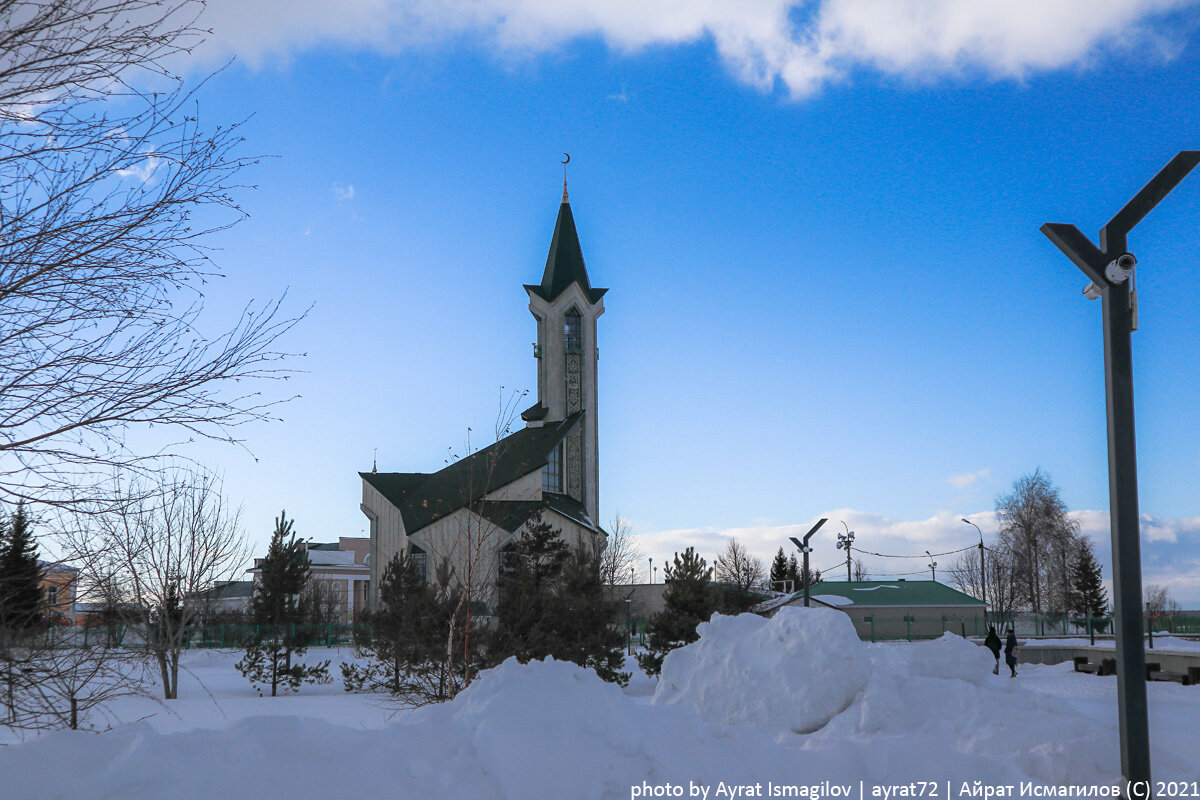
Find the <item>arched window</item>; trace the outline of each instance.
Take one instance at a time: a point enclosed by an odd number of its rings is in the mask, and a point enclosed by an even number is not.
[[[562,493],[562,456],[560,444],[550,452],[547,464],[544,468],[542,486],[544,492]]]
[[[567,353],[580,353],[582,350],[582,332],[581,317],[579,313],[576,309],[572,309],[564,316],[564,330],[566,350]]]

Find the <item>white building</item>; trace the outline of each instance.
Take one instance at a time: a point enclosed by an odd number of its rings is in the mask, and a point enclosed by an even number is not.
[[[522,413],[526,427],[434,473],[364,472],[361,509],[370,522],[371,586],[378,586],[387,562],[403,550],[416,560],[431,581],[441,569],[478,586],[494,581],[500,549],[515,541],[529,521],[539,516],[560,530],[564,542],[601,545],[606,535],[598,523],[597,320],[604,312],[605,289],[591,288],[564,182],[563,196],[541,283],[525,286],[530,310],[537,323],[537,403]]]

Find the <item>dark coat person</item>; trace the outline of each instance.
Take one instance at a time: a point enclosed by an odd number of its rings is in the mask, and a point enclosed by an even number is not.
[[[1017,651],[1018,645],[1013,628],[1008,629],[1004,650],[1006,663],[1011,671],[1011,677],[1016,677]]]
[[[989,626],[989,630],[984,642],[984,644],[993,654],[995,661],[995,665],[993,673],[998,675],[1000,654],[1002,646],[1002,642],[996,631],[994,626]]]

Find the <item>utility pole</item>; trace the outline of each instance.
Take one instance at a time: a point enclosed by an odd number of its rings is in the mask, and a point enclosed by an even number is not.
[[[844,521],[840,521],[846,529],[846,534],[838,533],[837,549],[845,549],[846,553],[847,583],[852,580],[851,573],[851,550],[855,535],[848,527]]]
[[[1045,223],[1040,230],[1092,281],[1084,290],[1085,297],[1102,300],[1107,416],[1110,505],[1113,564],[1114,615],[1122,776],[1126,782],[1125,796],[1150,797],[1150,757],[1142,609],[1142,590],[1134,422],[1131,333],[1137,328],[1136,290],[1132,285],[1136,258],[1127,251],[1127,235],[1200,161],[1200,151],[1181,151],[1099,231],[1098,247],[1071,224]]]
[[[811,574],[809,566],[809,554],[812,549],[808,543],[810,539],[821,527],[828,520],[822,517],[810,530],[804,537],[802,541],[798,540],[794,537],[789,537],[791,542],[803,553],[803,570],[802,579],[804,583],[804,605],[806,608],[810,606],[810,578]]]

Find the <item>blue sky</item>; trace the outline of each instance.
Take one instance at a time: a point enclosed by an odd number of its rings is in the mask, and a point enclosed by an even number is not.
[[[292,310],[312,309],[283,345],[305,355],[289,385],[267,390],[300,397],[281,409],[282,422],[243,428],[249,452],[203,444],[191,452],[224,475],[254,542],[265,543],[275,514],[285,507],[302,534],[323,540],[364,531],[357,470],[368,470],[376,447],[381,471],[434,471],[452,453],[489,443],[503,395],[535,386],[534,325],[521,284],[540,279],[559,201],[562,152],[570,152],[571,201],[593,285],[611,287],[600,327],[601,516],[626,516],[657,563],[690,543],[711,558],[735,534],[765,557],[821,515],[833,518],[813,557],[821,567],[838,562],[832,534],[844,519],[869,551],[918,554],[970,545],[966,514],[990,532],[994,496],[1036,466],[1048,471],[1107,559],[1107,471],[1099,305],[1082,297],[1083,277],[1037,230],[1044,221],[1073,222],[1091,236],[1178,150],[1200,148],[1200,3],[1134,0],[1009,2],[839,0],[700,4],[516,0],[242,4],[213,0],[206,21],[214,34],[186,70],[197,76],[233,55],[237,59],[201,91],[201,115],[211,123],[244,120],[245,152],[269,155],[247,171],[241,201],[250,218],[217,238],[216,263],[228,277],[212,286],[207,302],[215,328],[246,300],[287,294]],[[1183,604],[1200,608],[1200,312],[1200,175],[1193,175],[1135,230],[1141,326],[1134,339],[1141,507],[1146,519],[1146,581],[1170,584]],[[877,573],[902,571],[894,560],[866,559]]]

